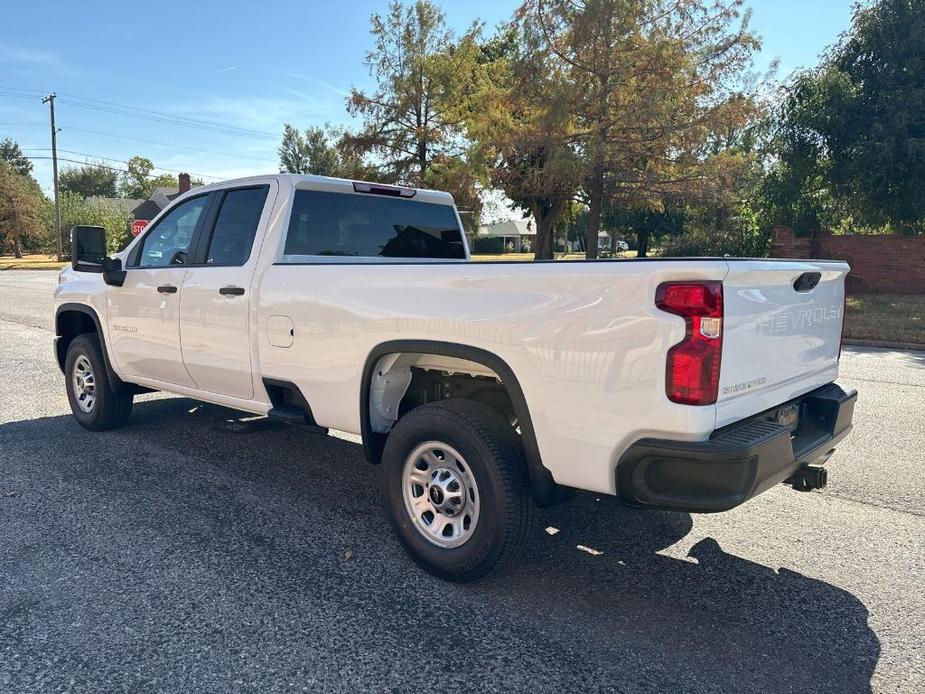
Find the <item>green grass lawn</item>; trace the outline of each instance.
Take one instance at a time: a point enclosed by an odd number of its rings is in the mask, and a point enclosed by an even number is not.
[[[925,295],[858,295],[848,297],[846,314],[845,337],[866,340],[910,343],[925,345]]]
[[[62,262],[57,261],[54,256],[39,254],[28,254],[18,259],[11,256],[0,256],[0,271],[13,269],[20,270],[24,269],[37,270],[57,270],[62,268],[70,263],[66,261]]]

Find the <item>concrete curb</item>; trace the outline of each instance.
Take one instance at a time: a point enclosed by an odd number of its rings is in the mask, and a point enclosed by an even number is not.
[[[845,338],[844,344],[850,346],[857,346],[883,348],[902,350],[921,351],[925,351],[925,344],[882,341]]]

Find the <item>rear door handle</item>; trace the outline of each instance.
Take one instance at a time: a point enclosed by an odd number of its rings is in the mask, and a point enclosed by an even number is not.
[[[227,286],[219,289],[219,294],[227,296],[240,296],[244,294],[246,290],[242,287],[232,286]]]
[[[167,294],[172,294],[177,292],[177,287],[173,285],[161,285],[157,287],[157,292]]]

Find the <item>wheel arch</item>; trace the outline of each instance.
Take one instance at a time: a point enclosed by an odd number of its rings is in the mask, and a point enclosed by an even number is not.
[[[379,344],[369,352],[363,369],[360,396],[360,421],[364,452],[371,465],[380,463],[387,434],[375,432],[371,426],[370,399],[373,372],[381,358],[395,353],[416,353],[464,359],[482,365],[499,376],[513,407],[520,429],[534,500],[541,505],[549,505],[561,499],[563,489],[556,484],[549,470],[543,465],[528,405],[521,386],[513,370],[501,357],[484,349],[462,344],[428,340],[396,340]]]
[[[95,309],[84,304],[72,303],[63,303],[56,309],[55,318],[55,354],[59,367],[63,374],[68,348],[72,340],[80,334],[96,333],[102,349],[105,366],[110,383],[115,391],[119,392],[129,386],[115,373],[111,363],[105,337],[100,319]],[[93,330],[86,330],[89,326]]]

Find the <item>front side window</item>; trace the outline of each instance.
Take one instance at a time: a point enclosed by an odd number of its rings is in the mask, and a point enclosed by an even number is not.
[[[191,242],[199,220],[207,206],[208,196],[203,195],[186,201],[169,211],[142,239],[140,251],[137,256],[137,266],[155,268],[186,264]]]
[[[453,207],[393,197],[300,190],[296,191],[284,253],[290,255],[409,258],[465,259],[463,238]]]
[[[268,191],[268,185],[253,188],[230,190],[225,195],[213,229],[206,260],[208,265],[238,266],[243,265],[249,258]]]

